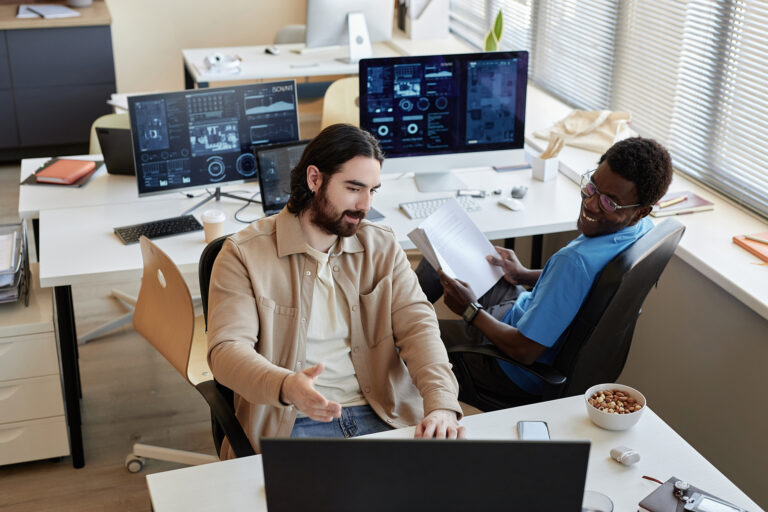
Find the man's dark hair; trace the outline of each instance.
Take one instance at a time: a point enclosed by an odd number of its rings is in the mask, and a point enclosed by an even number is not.
[[[381,163],[385,158],[376,138],[368,132],[349,124],[335,124],[327,127],[318,134],[306,147],[299,162],[291,172],[291,193],[287,206],[288,210],[294,214],[299,214],[309,207],[313,194],[310,190],[307,183],[307,168],[311,165],[315,165],[324,176],[324,186],[329,177],[339,171],[341,166],[346,162],[358,156],[374,158]]]
[[[641,137],[634,137],[618,141],[601,156],[600,163],[607,161],[609,166],[612,171],[635,184],[639,203],[644,206],[654,205],[666,192],[672,178],[672,169],[671,158],[667,150],[655,140]]]

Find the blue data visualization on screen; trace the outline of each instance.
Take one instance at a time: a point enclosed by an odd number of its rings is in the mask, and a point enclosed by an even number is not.
[[[361,126],[376,136],[387,156],[408,156],[492,150],[523,147],[528,56],[527,52],[495,52],[493,53],[365,59],[360,62],[361,83],[360,92]]]
[[[212,89],[202,89],[129,97],[129,108],[139,191],[139,195],[160,193],[175,189],[217,185],[258,178],[258,169],[252,150],[254,146],[299,140],[299,131],[295,84],[292,80]]]

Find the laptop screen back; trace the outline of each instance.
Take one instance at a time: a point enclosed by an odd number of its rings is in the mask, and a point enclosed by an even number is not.
[[[267,503],[269,512],[363,510],[370,512],[401,510],[415,510],[421,512],[453,510],[523,511],[581,510],[590,446],[589,441],[521,441],[377,439],[262,439],[261,444]]]
[[[133,149],[130,129],[124,128],[116,128],[96,127],[95,129],[106,167],[108,173],[122,175],[135,175],[135,169],[133,155]]]
[[[265,215],[271,215],[280,211],[288,201],[290,194],[290,175],[293,168],[299,163],[305,147],[309,141],[308,140],[273,145],[256,148],[255,152],[259,170],[259,179],[262,204]]]

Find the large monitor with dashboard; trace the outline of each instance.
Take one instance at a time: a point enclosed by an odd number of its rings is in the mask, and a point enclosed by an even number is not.
[[[258,169],[252,148],[260,145],[299,140],[299,128],[295,81],[285,81],[134,96],[128,98],[133,148],[139,196],[145,196],[195,188],[217,187],[216,197],[221,196],[218,186],[258,179]]]
[[[306,23],[306,48],[315,48],[350,44],[350,60],[354,61],[371,56],[371,43],[391,40],[392,34],[394,3],[387,0],[307,0]]]
[[[524,164],[524,141],[528,54],[525,50],[480,53],[365,59],[360,61],[360,126],[377,137],[387,157],[382,167],[382,172],[416,172],[417,187],[423,191],[460,189],[464,185],[450,173],[451,169],[484,166],[508,166]]]

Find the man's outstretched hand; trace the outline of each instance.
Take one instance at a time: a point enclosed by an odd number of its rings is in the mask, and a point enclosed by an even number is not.
[[[324,369],[324,364],[320,363],[300,372],[288,375],[283,381],[280,393],[280,399],[283,403],[292,404],[300,411],[312,419],[317,421],[328,422],[341,416],[341,404],[327,400],[314,387],[315,381]]]
[[[438,409],[429,413],[416,427],[414,438],[447,438],[451,439],[462,438],[466,437],[466,432],[465,427],[458,425],[458,420],[456,412],[444,409]]]

